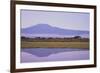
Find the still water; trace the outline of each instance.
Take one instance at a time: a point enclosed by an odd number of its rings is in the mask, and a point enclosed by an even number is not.
[[[24,62],[38,62],[53,61],[62,61],[77,60],[85,60],[89,59],[89,49],[86,49],[82,48],[84,49],[80,48],[82,49],[78,48],[25,48],[21,49],[21,60],[22,64]]]

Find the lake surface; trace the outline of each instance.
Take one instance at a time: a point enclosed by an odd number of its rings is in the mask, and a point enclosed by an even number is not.
[[[77,60],[85,60],[89,59],[89,49],[85,49],[75,48],[25,48],[21,49],[21,60],[22,64],[24,62],[40,62],[55,61],[62,61]]]

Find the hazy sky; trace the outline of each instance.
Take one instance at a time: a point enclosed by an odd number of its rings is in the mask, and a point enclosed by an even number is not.
[[[21,28],[25,28],[33,26],[39,24],[48,24],[55,27],[58,27],[66,29],[81,30],[89,30],[90,18],[89,20],[90,14],[88,13],[81,13],[67,12],[60,12],[46,11],[42,11],[28,10],[21,10]]]

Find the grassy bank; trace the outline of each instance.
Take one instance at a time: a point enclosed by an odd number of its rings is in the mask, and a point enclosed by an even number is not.
[[[74,42],[76,41],[72,42],[73,41],[67,42],[45,42],[47,41],[42,42],[36,41],[38,42],[34,42],[30,41],[32,42],[28,41],[22,41],[21,44],[21,48],[89,48],[89,42]]]

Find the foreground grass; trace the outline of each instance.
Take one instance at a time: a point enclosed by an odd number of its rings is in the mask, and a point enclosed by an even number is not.
[[[22,41],[21,44],[21,48],[89,48],[89,42],[88,41],[84,42],[80,41],[82,42],[78,41],[79,42],[75,41],[71,41],[70,42],[68,41],[69,42],[65,41],[67,42],[56,41],[58,42],[52,41],[51,42],[45,41],[40,42],[38,41],[33,42],[35,41],[31,42],[33,41]]]

